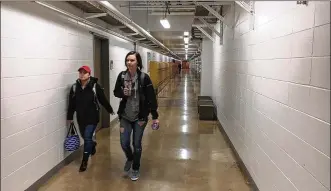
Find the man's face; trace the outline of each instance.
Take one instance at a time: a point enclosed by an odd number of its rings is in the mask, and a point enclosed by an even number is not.
[[[79,78],[81,81],[85,81],[89,79],[90,75],[91,74],[86,71],[87,70],[82,69],[80,70],[79,71]]]
[[[136,56],[134,55],[129,55],[126,60],[126,65],[130,73],[133,74],[137,71],[137,63]]]

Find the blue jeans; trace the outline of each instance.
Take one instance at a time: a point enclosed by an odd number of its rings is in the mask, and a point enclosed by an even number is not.
[[[133,161],[132,169],[135,170],[139,170],[140,166],[140,162],[142,151],[142,139],[145,127],[146,127],[147,123],[148,122],[144,122],[144,124],[140,126],[137,121],[133,122],[131,122],[123,118],[121,118],[120,123],[120,138],[121,146],[126,156],[128,161]],[[134,149],[133,153],[130,145],[131,139],[131,133],[133,130],[133,139],[132,144]]]
[[[83,137],[84,141],[84,152],[83,159],[87,160],[90,155],[92,152],[94,145],[95,147],[95,142],[93,140],[93,136],[94,132],[96,129],[96,125],[89,125],[87,126],[86,126]]]

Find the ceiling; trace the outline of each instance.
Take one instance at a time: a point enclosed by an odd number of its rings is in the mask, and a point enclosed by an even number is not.
[[[109,24],[112,29],[136,41],[141,44],[144,44],[154,50],[173,56],[172,53],[176,54],[180,58],[185,59],[185,50],[183,37],[185,31],[189,32],[190,41],[188,42],[187,58],[200,55],[202,37],[203,39],[207,36],[195,26],[201,26],[210,36],[212,32],[205,23],[202,23],[201,18],[211,25],[215,24],[218,19],[203,6],[198,5],[191,1],[168,1],[167,6],[165,2],[166,1],[110,1],[119,11],[145,30],[156,39],[171,51],[171,52],[164,49],[164,47],[140,33],[129,27],[112,15],[109,14],[98,17],[98,18]],[[80,9],[85,13],[104,13],[105,11],[97,2],[83,1],[67,1],[72,5]],[[197,1],[207,5],[220,14],[221,7],[224,6],[230,5],[231,2],[221,1]],[[169,22],[171,27],[169,29],[165,29],[160,23],[160,19],[164,18],[165,16]],[[166,7],[168,7],[166,14]]]

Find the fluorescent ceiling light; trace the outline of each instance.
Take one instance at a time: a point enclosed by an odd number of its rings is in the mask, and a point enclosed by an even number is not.
[[[188,36],[189,34],[189,32],[185,31],[184,34],[184,36]]]
[[[186,50],[188,47],[188,45],[185,45]]]
[[[188,37],[184,37],[184,42],[187,43],[188,43],[189,39]]]
[[[161,19],[160,22],[164,28],[168,29],[169,27],[170,29],[170,25],[167,19],[165,18],[163,19]]]

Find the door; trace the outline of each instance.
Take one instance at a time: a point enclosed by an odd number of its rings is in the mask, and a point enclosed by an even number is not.
[[[101,37],[95,36],[94,39],[94,77],[98,78],[98,83],[104,88],[104,92],[108,101],[109,101],[110,97],[109,70],[109,40]],[[108,128],[110,124],[110,115],[101,105],[100,116],[100,121],[97,127],[97,131],[101,128]]]

